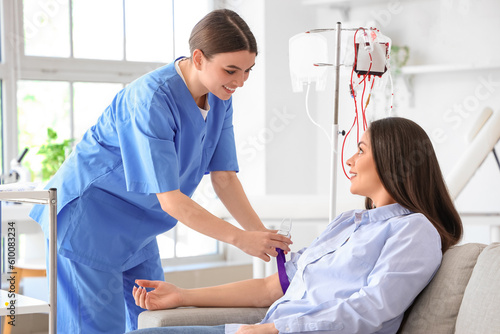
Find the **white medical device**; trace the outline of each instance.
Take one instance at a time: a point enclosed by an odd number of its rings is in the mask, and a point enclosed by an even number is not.
[[[292,220],[288,218],[283,220],[277,233],[281,235],[285,236],[289,238],[291,234],[292,224]]]
[[[4,184],[20,182],[22,183],[31,182],[31,174],[28,168],[27,168],[22,165],[22,161],[28,152],[28,148],[25,148],[18,158],[15,158],[10,161],[10,170],[9,174],[0,176],[0,183]]]
[[[328,59],[328,49],[326,37],[318,34],[313,34],[301,33],[290,38],[289,43],[289,65],[293,92],[302,92],[304,84],[308,84],[315,83],[317,91],[322,91],[326,88],[327,72],[327,68],[322,66],[315,66],[315,64],[327,63]]]

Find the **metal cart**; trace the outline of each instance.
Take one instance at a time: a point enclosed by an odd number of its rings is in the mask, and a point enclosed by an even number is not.
[[[0,201],[27,203],[49,205],[49,217],[50,221],[49,234],[49,266],[48,270],[49,288],[49,304],[43,301],[20,295],[16,293],[14,298],[15,300],[15,315],[34,313],[49,313],[49,334],[55,334],[57,330],[57,234],[57,192],[55,188],[48,190],[10,191],[4,191],[0,192]],[[0,301],[0,316],[10,316],[12,309],[8,310],[8,305],[11,305],[11,299],[8,291],[1,290]],[[5,263],[6,272],[8,275],[10,270],[15,270],[15,264],[12,268],[8,263]],[[0,206],[0,218],[1,216],[1,204]]]

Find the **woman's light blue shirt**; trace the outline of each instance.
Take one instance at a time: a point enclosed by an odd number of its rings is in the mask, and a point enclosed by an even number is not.
[[[238,171],[232,121],[233,112],[231,99],[224,101],[209,93],[207,97],[211,109],[205,120],[181,77],[172,62],[136,80],[120,91],[92,128],[88,130],[61,168],[47,186],[58,188],[58,212],[64,209],[71,210],[69,221],[58,221],[58,245],[60,254],[99,270],[125,270],[134,266],[158,252],[156,236],[174,227],[177,221],[161,209],[156,194],[178,189],[187,196],[191,196],[206,172],[223,170]],[[40,223],[48,236],[48,217],[45,206],[37,206],[31,213],[31,217]]]
[[[309,247],[291,255],[291,260],[286,263],[287,276],[291,279],[291,284],[285,295],[272,305],[262,323],[273,322],[280,333],[301,333],[305,332],[338,333],[396,333],[400,325],[404,312],[411,304],[414,299],[429,282],[439,267],[442,257],[440,236],[434,227],[425,216],[411,212],[398,204],[393,204],[370,210],[359,210],[347,212],[337,217],[327,228]],[[238,326],[226,324],[226,333],[234,333]]]

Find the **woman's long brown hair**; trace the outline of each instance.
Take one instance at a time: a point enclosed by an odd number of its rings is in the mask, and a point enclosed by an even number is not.
[[[436,228],[441,237],[443,254],[450,247],[458,242],[462,235],[463,229],[461,220],[447,189],[443,176],[430,139],[422,128],[411,120],[397,117],[391,117],[371,122],[368,132],[371,142],[373,155],[378,174],[384,187],[397,203],[414,212],[424,214]],[[366,205],[369,210],[372,206],[371,199],[367,199]]]

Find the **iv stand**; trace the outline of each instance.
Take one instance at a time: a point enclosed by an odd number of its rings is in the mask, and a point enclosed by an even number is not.
[[[330,164],[331,162],[330,171],[330,192],[329,215],[329,223],[336,217],[336,196],[337,198],[336,188],[337,182],[338,140],[341,133],[338,129],[339,97],[340,66],[341,34],[342,30],[351,31],[355,31],[359,28],[349,29],[351,28],[343,29],[341,22],[337,22],[335,29],[328,28],[326,29],[314,29],[307,32],[310,33],[317,33],[331,31],[336,31],[336,39],[335,62],[333,65],[335,68],[335,79],[334,102],[334,115],[332,127],[332,143]],[[332,64],[327,64],[323,63],[314,65],[318,66],[332,66]]]
[[[338,136],[339,138],[338,123],[339,95],[340,67],[340,56],[341,34],[342,29],[340,21],[336,23],[336,40],[335,63],[335,80],[334,103],[334,115],[332,127],[332,142],[330,166],[330,192],[329,215],[329,224],[336,217],[336,199],[337,195],[336,190],[337,178]]]
[[[329,217],[328,224],[336,217],[336,194],[337,177],[338,139],[339,133],[338,126],[339,92],[340,70],[340,51],[342,27],[341,22],[337,22],[335,29],[327,28],[329,29],[314,29],[307,32],[310,33],[316,33],[335,30],[336,32],[336,40],[335,61],[335,65],[323,63],[314,65],[319,66],[335,66],[335,79],[334,102],[334,113],[331,136],[332,140],[331,144],[330,169],[330,186]]]

